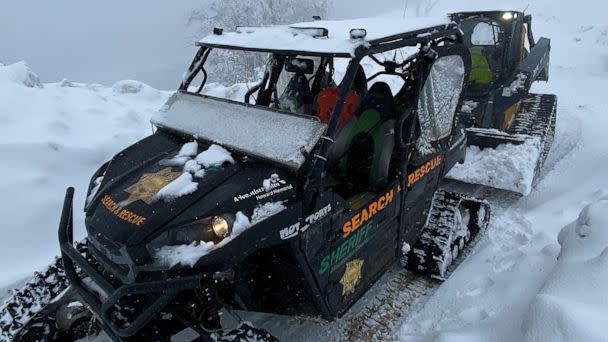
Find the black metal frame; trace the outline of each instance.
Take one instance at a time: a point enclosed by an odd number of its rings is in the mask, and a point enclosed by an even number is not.
[[[182,291],[199,287],[204,279],[203,275],[132,284],[127,284],[117,287],[113,286],[95,267],[88,262],[73,245],[73,202],[74,188],[70,187],[66,192],[58,233],[61,253],[66,275],[70,283],[93,312],[100,317],[106,331],[114,341],[118,341],[135,334],[157,315]],[[148,306],[126,327],[121,327],[113,323],[109,315],[114,305],[129,295],[159,294],[152,304]],[[108,297],[102,302],[96,296],[85,284],[83,278],[90,277]],[[77,268],[83,272],[85,277],[81,277]]]
[[[349,89],[355,78],[359,63],[364,57],[408,46],[420,45],[425,46],[437,39],[453,36],[456,41],[463,41],[462,31],[458,28],[457,24],[452,22],[445,25],[440,25],[393,35],[369,41],[361,40],[361,44],[355,50],[354,57],[350,54],[326,52],[313,52],[301,50],[284,50],[251,48],[218,44],[205,44],[196,42],[200,49],[188,70],[190,77],[180,85],[180,90],[186,91],[197,72],[197,68],[201,70],[210,51],[215,48],[245,51],[264,52],[282,55],[301,55],[327,57],[335,57],[352,58],[341,84],[337,102],[331,114],[326,133],[326,139],[322,139],[307,174],[308,181],[305,186],[304,199],[304,207],[308,208],[319,191],[321,182],[321,175],[325,167],[327,154],[336,132],[339,115],[342,111]]]

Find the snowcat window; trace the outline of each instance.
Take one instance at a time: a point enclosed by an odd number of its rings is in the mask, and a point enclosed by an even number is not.
[[[497,24],[481,21],[476,24],[473,29],[470,39],[472,45],[483,46],[495,46],[498,42],[498,38],[500,31],[499,25]]]
[[[423,89],[420,95],[418,105],[419,118],[421,133],[418,143],[419,147],[428,147],[431,142],[439,140],[446,137],[450,134],[456,109],[460,96],[462,90],[465,73],[464,63],[461,57],[457,55],[451,55],[440,58],[434,63]]]

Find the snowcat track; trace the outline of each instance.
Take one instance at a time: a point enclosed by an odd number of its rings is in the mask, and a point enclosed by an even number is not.
[[[25,284],[22,288],[11,291],[10,296],[0,308],[0,342],[8,342],[12,341],[18,331],[28,324],[35,315],[42,310],[59,295],[68,288],[69,284],[65,274],[61,258],[57,257],[54,262],[41,272],[35,273],[34,277]],[[86,250],[86,242],[78,242],[77,249],[83,254]]]
[[[557,97],[551,94],[537,94],[529,93],[523,101],[520,109],[507,133],[517,135],[526,135],[536,137],[540,139],[540,143],[541,153],[535,171],[533,183],[534,186],[539,180],[540,172],[546,160],[554,140],[556,121]]]
[[[422,274],[405,269],[400,270],[390,281],[389,285],[378,295],[372,299],[372,303],[367,306],[360,312],[352,317],[347,317],[347,322],[340,336],[340,341],[364,341],[369,342],[374,341],[395,340],[394,331],[397,325],[406,320],[411,312],[415,309],[422,306],[442,284],[443,280],[448,278],[457,267],[472,254],[477,244],[485,233],[489,219],[489,211],[483,214],[485,222],[471,235],[469,240],[456,258],[448,268],[442,279],[431,277],[427,274]],[[481,203],[485,209],[489,209],[488,203],[459,193],[438,190],[433,201],[433,209],[429,215],[427,226],[453,224],[459,222],[445,222],[446,216],[441,212],[457,210],[463,201],[473,201]]]

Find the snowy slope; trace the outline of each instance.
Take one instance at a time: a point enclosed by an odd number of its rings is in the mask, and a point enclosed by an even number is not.
[[[2,237],[0,241],[0,289],[31,275],[33,271],[44,267],[58,252],[57,229],[65,188],[76,185],[75,206],[76,213],[82,210],[89,177],[103,162],[125,147],[150,133],[149,117],[166,101],[169,93],[156,90],[142,83],[134,81],[120,81],[110,88],[67,81],[57,83],[43,84],[24,62],[0,67],[0,153],[2,160],[0,171],[0,192],[2,196],[0,210]],[[82,227],[83,215],[75,215],[76,227]],[[78,231],[79,236],[83,236],[84,231]]]

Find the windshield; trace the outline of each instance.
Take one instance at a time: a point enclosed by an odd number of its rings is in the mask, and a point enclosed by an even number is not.
[[[315,115],[314,100],[320,91],[328,87],[336,87],[333,77],[333,57],[328,57],[276,54],[250,51],[223,49],[211,49],[203,47],[197,56],[200,60],[201,65],[192,65],[196,67],[187,73],[181,89],[191,93],[195,93],[295,113],[310,115]]]
[[[501,31],[500,25],[496,22],[483,18],[469,18],[460,25],[465,33],[466,39],[470,46],[493,46],[498,44]]]
[[[153,119],[153,123],[159,127],[170,129],[216,143],[251,156],[270,160],[298,170],[327,129],[326,120],[319,120],[315,103],[318,93],[325,89],[337,87],[332,79],[333,62],[330,57],[287,55],[220,49],[210,49],[203,47],[187,72],[179,92],[172,97],[164,107]]]

